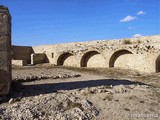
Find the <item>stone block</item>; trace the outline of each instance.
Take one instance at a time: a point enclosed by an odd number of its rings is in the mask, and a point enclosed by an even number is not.
[[[12,65],[19,66],[26,66],[27,65],[27,61],[25,60],[12,60]]]

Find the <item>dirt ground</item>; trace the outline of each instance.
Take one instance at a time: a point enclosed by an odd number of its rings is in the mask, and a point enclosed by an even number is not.
[[[13,80],[10,94],[6,97],[3,97],[3,100],[0,101],[0,119],[5,120],[138,120],[160,120],[160,73],[148,74],[140,73],[135,71],[125,70],[114,68],[97,69],[89,68],[91,69],[83,68],[71,68],[57,67],[49,65],[43,64],[45,65],[30,66],[26,67],[13,67],[12,72]]]

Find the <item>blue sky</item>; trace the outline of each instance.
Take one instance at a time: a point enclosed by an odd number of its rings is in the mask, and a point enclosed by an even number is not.
[[[17,45],[33,45],[52,44],[72,42],[86,41],[95,40],[114,39],[121,38],[129,38],[134,36],[141,36],[160,34],[160,9],[159,11],[160,4],[160,0],[0,0],[0,4],[8,6],[12,16],[12,44]]]

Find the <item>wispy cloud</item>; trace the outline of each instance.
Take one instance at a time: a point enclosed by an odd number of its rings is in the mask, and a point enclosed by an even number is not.
[[[137,18],[134,16],[129,15],[124,18],[119,21],[121,22],[129,22],[135,20]]]
[[[131,26],[127,28],[130,30],[132,30],[136,28]]]
[[[141,15],[146,14],[145,12],[141,10],[142,11],[139,11],[138,10],[137,15]]]
[[[139,34],[135,34],[134,36],[133,34],[133,38],[141,37],[143,35]]]

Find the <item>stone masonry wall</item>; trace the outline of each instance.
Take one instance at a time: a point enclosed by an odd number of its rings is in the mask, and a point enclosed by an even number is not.
[[[136,70],[140,72],[148,72],[146,73],[160,72],[160,35],[155,35],[151,36],[147,36],[136,38],[129,38],[114,40],[102,40],[83,42],[72,43],[60,44],[50,45],[32,46],[34,47],[27,46],[29,47],[21,46],[13,46],[13,59],[16,60],[22,60],[29,61],[26,63],[30,64],[31,61],[33,65],[34,64],[38,64],[46,62],[49,62],[50,64],[67,66],[78,67],[98,67],[96,68],[103,67],[115,67],[119,68]]]
[[[71,66],[78,67],[117,67],[127,69],[131,69],[136,70],[142,72],[152,73],[153,72],[159,71],[160,67],[156,67],[160,65],[160,57],[158,57],[160,54],[160,35],[154,35],[152,36],[147,36],[136,38],[128,38],[116,40],[102,40],[83,42],[72,43],[62,44],[50,45],[34,46],[32,47],[34,52],[37,53],[45,53],[49,61],[49,63],[57,65]]]
[[[13,54],[12,59],[15,60],[21,60],[26,61],[29,65],[31,62],[31,55],[33,52],[32,47],[28,46],[12,46]]]
[[[7,8],[3,6],[0,6],[0,95],[3,95],[8,94],[10,88],[11,80],[11,17],[9,12]]]

